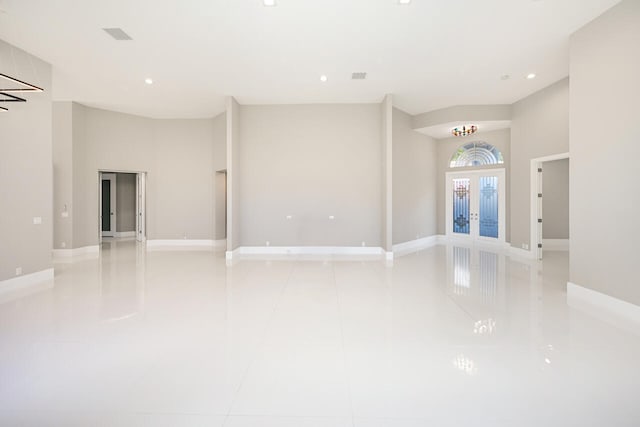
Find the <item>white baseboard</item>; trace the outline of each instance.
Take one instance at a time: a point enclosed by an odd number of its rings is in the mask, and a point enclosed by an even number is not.
[[[344,247],[322,246],[314,247],[310,246],[292,247],[282,247],[267,246],[263,247],[242,247],[238,248],[241,255],[380,255],[385,253],[383,249],[379,247]]]
[[[236,248],[235,250],[230,251],[226,251],[225,256],[226,260],[228,261],[237,259],[240,255],[240,248]]]
[[[95,245],[91,246],[88,246],[70,249],[53,249],[53,258],[56,259],[76,257],[80,256],[89,255],[95,255],[99,254],[99,245]]]
[[[567,251],[569,251],[570,247],[570,239],[542,239],[543,250]]]
[[[216,241],[209,239],[153,239],[146,241],[147,248],[160,248],[167,247],[171,248],[182,247],[192,247],[211,248],[216,247]]]
[[[390,254],[392,260],[393,253],[384,251],[381,247],[360,247],[310,246],[284,247],[278,246],[251,247],[247,246],[245,247],[240,247],[232,251],[226,251],[226,260],[235,259],[240,256],[245,255],[265,255],[269,256],[278,255],[335,255],[358,256],[383,255],[388,258]]]
[[[401,243],[393,245],[392,249],[394,254],[398,254],[399,255],[424,249],[437,245],[441,241],[444,236],[436,235],[426,237]]]
[[[640,325],[640,306],[635,305],[630,303],[585,287],[580,286],[568,281],[567,286],[567,304],[575,308],[579,308],[598,316],[602,314],[607,315],[612,315],[616,318],[620,318],[631,321]]]
[[[2,281],[0,281],[0,295],[7,293],[19,291],[27,289],[32,286],[43,282],[52,281],[54,278],[54,268],[50,268],[38,272],[27,274]]]
[[[124,232],[115,232],[115,237],[119,238],[128,237],[136,237],[136,232],[134,231],[128,231]]]

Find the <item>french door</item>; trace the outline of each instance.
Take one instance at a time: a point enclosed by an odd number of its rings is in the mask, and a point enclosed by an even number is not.
[[[449,237],[459,237],[474,241],[505,242],[505,176],[504,169],[492,169],[460,172],[447,172],[446,177],[446,232]]]

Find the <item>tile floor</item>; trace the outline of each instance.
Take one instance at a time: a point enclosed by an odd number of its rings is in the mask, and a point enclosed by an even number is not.
[[[567,306],[565,287],[568,276],[568,254],[550,251],[542,263],[519,261],[485,249],[438,246],[397,258],[391,266],[380,260],[303,259],[243,260],[227,268],[222,252],[181,250],[147,252],[133,241],[104,242],[100,258],[56,265],[55,283],[38,287],[31,294],[0,299],[0,426],[74,427],[78,426],[293,427],[541,426],[640,426],[640,332],[617,327]]]

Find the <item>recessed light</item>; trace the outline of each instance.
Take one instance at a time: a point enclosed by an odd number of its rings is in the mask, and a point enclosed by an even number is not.
[[[321,75],[320,77],[320,81],[322,82],[326,82],[328,81],[328,77],[325,75]]]
[[[509,80],[510,79],[510,75],[506,74],[504,75],[503,75],[499,78],[504,81],[506,80]]]
[[[527,75],[526,78],[530,80],[536,78],[536,74],[535,73],[531,73]]]
[[[408,5],[410,4],[412,0],[398,0],[398,4],[401,5]]]
[[[271,7],[276,6],[276,0],[263,0],[263,5],[266,7]]]
[[[146,77],[145,82],[147,85],[151,85],[153,84],[153,80],[151,78],[147,78]]]

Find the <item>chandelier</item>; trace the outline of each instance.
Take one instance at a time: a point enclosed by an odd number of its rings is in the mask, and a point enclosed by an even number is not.
[[[456,127],[451,130],[452,134],[457,137],[464,137],[470,135],[474,133],[479,129],[476,125],[464,125],[460,127]]]
[[[36,86],[5,74],[0,73],[0,102],[26,102],[26,99],[14,95],[11,93],[30,92],[43,92],[42,88]],[[0,106],[0,112],[8,111],[8,109]]]

